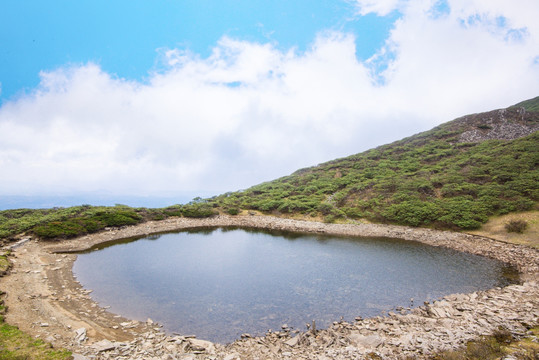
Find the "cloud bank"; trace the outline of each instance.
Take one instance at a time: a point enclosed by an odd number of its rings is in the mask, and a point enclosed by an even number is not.
[[[39,87],[29,94],[7,103],[0,108],[0,195],[63,194],[98,191],[124,195],[172,195],[182,193],[219,193],[243,188],[287,174],[299,168],[351,154],[422,131],[461,115],[510,105],[539,94],[539,27],[533,16],[539,13],[538,1],[451,0],[446,2],[421,0],[395,0],[381,1],[357,0],[358,14],[375,13],[382,16],[395,10],[401,13],[383,48],[371,58],[362,62],[356,58],[356,41],[353,35],[335,32],[320,33],[306,52],[280,51],[271,44],[254,43],[223,37],[207,59],[181,49],[159,49],[161,70],[150,73],[144,82],[128,81],[104,72],[96,63],[73,65],[42,73]]]

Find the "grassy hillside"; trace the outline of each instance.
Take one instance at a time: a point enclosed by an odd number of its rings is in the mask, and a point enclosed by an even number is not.
[[[460,229],[476,229],[492,215],[499,215],[536,208],[539,195],[539,104],[539,96],[506,109],[465,116],[439,126],[429,131],[355,155],[297,171],[291,175],[238,192],[228,193],[207,200],[197,199],[188,204],[159,209],[133,208],[121,205],[113,207],[97,207],[86,205],[66,208],[44,209],[20,209],[0,211],[0,241],[11,241],[23,232],[46,239],[68,238],[95,232],[105,228],[138,224],[150,220],[160,220],[171,216],[204,217],[214,215],[218,210],[234,215],[243,210],[256,210],[270,214],[322,216],[328,223],[340,219],[364,219],[376,222]]]
[[[533,209],[539,199],[539,131],[539,96],[506,109],[465,116],[414,136],[358,154],[297,171],[291,175],[238,192],[224,194],[209,200],[214,205],[233,213],[241,209],[250,209],[268,213],[321,215],[329,222],[340,218],[361,219],[377,222],[459,229],[476,229],[491,216]]]

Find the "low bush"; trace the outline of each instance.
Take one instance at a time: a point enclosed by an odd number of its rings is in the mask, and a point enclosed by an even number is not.
[[[404,201],[400,203],[389,206],[382,214],[388,220],[402,225],[417,226],[427,224],[437,219],[441,213],[441,209],[435,203],[425,202],[417,200],[411,200],[409,201]]]
[[[83,234],[85,231],[84,227],[75,220],[62,221],[64,222],[57,221],[36,227],[33,231],[37,236],[43,239],[64,238],[74,237]]]
[[[55,216],[53,221],[48,221],[48,217],[43,217],[40,224],[32,228],[31,232],[43,239],[70,238],[96,232],[107,227],[118,227],[138,224],[144,220],[143,216],[137,213],[135,209],[124,207],[120,207],[104,208],[100,207],[98,208],[88,208],[83,211],[78,213],[79,216],[69,217],[69,215],[61,216]]]
[[[182,215],[182,207],[179,205],[174,205],[176,206],[171,206],[164,209],[164,214],[165,212],[166,216],[172,216],[181,217]]]
[[[202,203],[193,203],[182,206],[182,215],[186,217],[195,218],[200,218],[209,217],[213,216],[217,214],[216,212],[210,204]]]
[[[238,215],[240,211],[238,208],[229,208],[225,210],[227,211],[226,212],[230,215]]]
[[[94,219],[100,222],[107,227],[116,227],[130,225],[134,225],[138,223],[143,218],[133,210],[121,210],[119,211],[107,211],[99,212],[95,215]]]
[[[505,228],[507,232],[522,233],[525,231],[528,225],[526,221],[522,220],[512,220],[505,224]]]

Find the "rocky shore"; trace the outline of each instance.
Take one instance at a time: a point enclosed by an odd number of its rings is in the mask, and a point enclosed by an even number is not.
[[[6,320],[31,334],[73,351],[76,359],[341,359],[361,359],[376,355],[384,359],[426,358],[434,352],[455,348],[478,336],[491,333],[501,327],[517,335],[526,333],[528,327],[539,323],[539,251],[528,247],[504,243],[482,237],[460,233],[373,224],[329,224],[261,216],[218,216],[205,219],[172,218],[119,229],[113,229],[75,239],[52,243],[45,243],[27,239],[13,249],[13,268],[9,276],[2,278],[0,287],[9,294],[5,301],[9,308]],[[253,338],[247,334],[232,344],[215,344],[187,335],[165,334],[153,321],[139,322],[122,318],[98,306],[90,297],[90,290],[83,289],[73,276],[71,268],[77,255],[65,253],[84,250],[105,242],[163,232],[207,226],[235,226],[342,235],[399,238],[445,247],[493,258],[513,265],[521,274],[521,284],[466,294],[455,294],[414,309],[401,309],[386,316],[366,319],[357,318],[354,323],[336,322],[328,329],[316,329],[316,323],[307,331],[298,333],[284,326],[281,330]]]

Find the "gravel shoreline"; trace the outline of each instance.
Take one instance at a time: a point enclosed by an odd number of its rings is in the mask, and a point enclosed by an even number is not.
[[[79,359],[346,359],[361,359],[373,352],[385,359],[426,358],[433,352],[454,348],[480,335],[490,333],[503,326],[516,334],[525,333],[527,326],[539,323],[539,251],[525,246],[509,244],[478,236],[460,233],[377,224],[329,224],[265,216],[220,216],[203,219],[171,218],[118,229],[111,229],[99,233],[54,243],[28,241],[13,249],[14,265],[10,275],[2,279],[1,288],[8,293],[6,304],[10,307],[6,320],[34,336],[38,335],[57,346],[65,347],[80,355]],[[228,226],[247,227],[340,235],[397,238],[416,241],[435,246],[442,246],[496,259],[514,266],[521,274],[522,284],[465,294],[456,294],[415,309],[368,319],[359,319],[355,323],[336,322],[330,328],[293,334],[287,328],[256,338],[246,337],[231,344],[223,345],[178,335],[170,336],[163,333],[157,324],[150,321],[143,323],[122,318],[99,307],[73,277],[72,266],[77,256],[65,253],[85,250],[102,243],[127,238],[198,227],[224,227]]]

